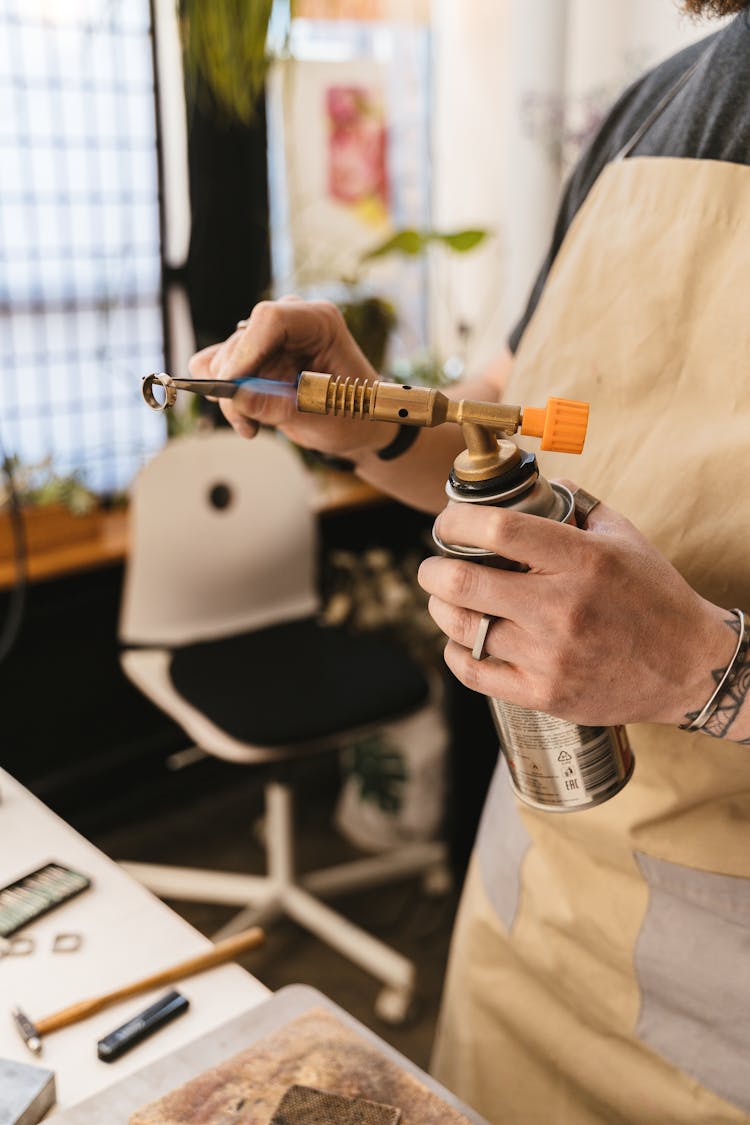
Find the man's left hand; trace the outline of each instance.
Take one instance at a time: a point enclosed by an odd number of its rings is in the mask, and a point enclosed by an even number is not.
[[[437,531],[444,542],[482,547],[530,568],[525,572],[499,570],[474,563],[434,557],[423,561],[418,580],[430,596],[429,612],[448,638],[444,659],[457,678],[472,690],[581,724],[606,726],[634,722],[680,723],[707,700],[714,687],[712,669],[725,666],[731,658],[737,637],[727,626],[727,611],[703,599],[625,517],[601,503],[590,513],[583,529],[510,510],[470,504],[450,504],[438,518]],[[482,614],[494,616],[485,644],[486,659],[478,660],[470,655]]]

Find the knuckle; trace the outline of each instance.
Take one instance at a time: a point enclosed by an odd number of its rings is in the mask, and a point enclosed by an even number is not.
[[[610,543],[600,539],[591,545],[585,564],[585,572],[592,581],[597,584],[606,581],[611,581],[617,567],[617,557],[615,547]]]
[[[491,527],[492,533],[498,545],[511,546],[516,542],[523,528],[523,517],[518,513],[509,510],[495,509],[492,512],[492,520]]]
[[[346,322],[340,309],[332,302],[328,300],[321,300],[315,303],[321,319],[325,334],[329,342],[333,341],[342,334],[347,332]]]
[[[562,611],[563,632],[561,642],[561,658],[566,662],[570,655],[569,649],[582,642],[592,619],[592,604],[588,596],[577,596],[570,599],[565,605]]]
[[[266,327],[272,327],[281,321],[282,311],[277,301],[264,300],[257,303],[250,314],[249,321],[254,329]]]
[[[458,562],[451,569],[448,576],[448,600],[460,605],[466,604],[475,594],[480,584],[481,573],[478,567],[469,563]]]
[[[486,514],[483,513],[485,521],[484,525],[484,529],[491,541],[498,549],[503,545],[512,542],[512,532],[510,537],[507,532],[508,520],[508,513],[499,508],[486,508]]]
[[[544,686],[542,702],[539,707],[547,713],[554,715],[561,715],[567,710],[571,701],[571,694],[570,685],[562,669],[558,669],[550,675]]]
[[[322,315],[337,325],[345,323],[343,315],[338,307],[331,301],[326,299],[322,299],[315,302],[316,306]]]

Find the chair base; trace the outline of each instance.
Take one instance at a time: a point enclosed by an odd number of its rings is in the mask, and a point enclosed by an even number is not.
[[[296,877],[293,860],[292,811],[293,798],[290,788],[275,781],[266,786],[265,830],[269,871],[265,877],[152,864],[123,862],[123,869],[162,898],[241,906],[245,909],[215,936],[226,936],[253,924],[269,924],[283,915],[292,919],[385,984],[375,1003],[376,1014],[387,1023],[399,1024],[406,1018],[413,999],[416,974],[415,964],[320,901],[347,891],[367,888],[422,873],[431,878],[433,892],[445,893],[450,885],[445,846],[439,842],[406,845],[391,852],[350,862]]]

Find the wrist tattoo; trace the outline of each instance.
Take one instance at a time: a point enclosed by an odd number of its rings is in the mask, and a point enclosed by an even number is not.
[[[750,619],[736,613],[731,619],[726,620],[725,624],[734,632],[738,639],[738,645],[735,656],[730,666],[713,670],[712,675],[715,685],[722,684],[721,689],[713,703],[712,710],[705,722],[697,728],[703,733],[715,738],[726,738],[739,713],[750,697]],[[701,713],[699,710],[685,715],[684,729],[688,729]],[[742,745],[750,745],[750,737],[738,741]]]

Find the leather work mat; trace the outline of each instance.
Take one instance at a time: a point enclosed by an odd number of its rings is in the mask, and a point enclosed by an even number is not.
[[[192,1125],[269,1125],[287,1088],[295,1084],[308,1085],[401,1108],[401,1125],[490,1125],[483,1118],[379,1037],[315,989],[301,984],[283,988],[264,1002],[113,1084],[50,1119],[50,1125],[165,1125],[169,1122]],[[239,1094],[225,1117],[208,1116],[210,1105],[191,1106],[183,1102],[179,1117],[169,1099],[197,1087],[193,1084],[221,1071],[225,1092],[229,1091],[227,1064],[256,1055],[258,1062],[265,1054],[268,1071],[252,1079],[259,1087],[249,1095]],[[301,1031],[292,1033],[291,1047],[297,1062],[269,1059],[268,1042],[309,1014],[317,1021],[322,1017],[328,1045],[327,1053],[316,1052],[321,1043],[310,1044],[310,1023],[301,1025]],[[400,1090],[417,1099],[418,1111],[408,1109]],[[333,1064],[325,1082],[311,1077],[320,1074],[324,1062]],[[279,1093],[271,1095],[265,1085],[269,1074]],[[265,1095],[267,1105],[255,1107],[249,1099]],[[336,1073],[343,1077],[335,1087]],[[367,1073],[361,1074],[366,1059]],[[235,1108],[244,1097],[245,1105]]]
[[[441,1101],[439,1097],[365,1041],[330,1012],[318,1007],[294,1020],[257,1043],[131,1116],[130,1125],[268,1125],[289,1087],[296,1084],[396,1107],[402,1111],[402,1125],[423,1125],[427,1121],[440,1125],[468,1125],[467,1118]]]

